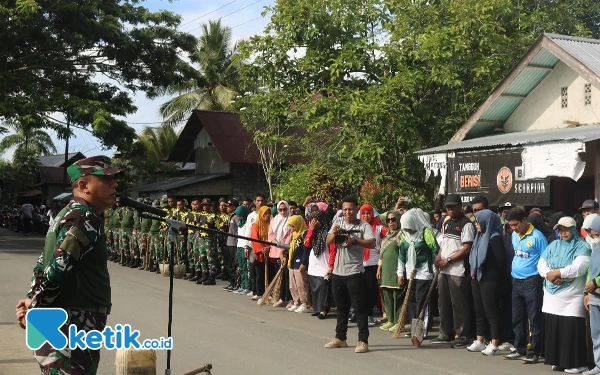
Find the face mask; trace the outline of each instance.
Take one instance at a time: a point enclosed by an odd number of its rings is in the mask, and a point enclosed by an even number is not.
[[[600,238],[594,238],[593,240],[595,244],[600,244]]]

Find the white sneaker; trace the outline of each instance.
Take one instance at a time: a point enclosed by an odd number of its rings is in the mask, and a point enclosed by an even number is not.
[[[577,368],[565,369],[564,371],[565,373],[574,374],[578,374],[587,371],[587,368],[585,367],[579,367],[581,368]]]
[[[583,372],[583,375],[599,375],[600,373],[600,368],[598,368],[597,366],[592,369],[588,371]]]
[[[512,351],[514,349],[513,345],[507,342],[505,342],[498,346],[499,351]]]
[[[293,312],[294,311],[300,307],[300,305],[293,305],[290,307],[286,309],[291,312]]]
[[[294,312],[299,313],[307,313],[311,311],[304,305],[302,305],[296,309],[295,310]]]
[[[252,291],[250,291],[245,295],[249,296],[253,296],[254,295]]]
[[[486,349],[486,347],[485,343],[475,340],[468,348],[467,346],[467,350],[471,352],[480,352]]]
[[[251,300],[255,301],[259,300],[260,297],[256,295],[255,295],[253,296],[252,296]]]
[[[488,356],[492,356],[496,355],[499,351],[499,348],[491,343],[487,345],[487,346],[482,352],[482,354]]]

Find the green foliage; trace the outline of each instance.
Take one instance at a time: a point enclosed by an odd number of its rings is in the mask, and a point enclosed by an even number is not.
[[[14,133],[6,136],[0,141],[0,154],[14,147],[15,149],[15,155],[31,155],[37,157],[41,155],[48,155],[56,152],[56,149],[49,135],[44,131],[29,125],[23,125],[11,122],[6,125],[14,131]]]
[[[196,48],[191,59],[198,64],[198,70],[194,70],[194,77],[184,82],[174,84],[165,88],[161,93],[177,96],[161,105],[159,111],[167,125],[174,126],[189,116],[192,110],[223,110],[228,108],[237,93],[239,76],[238,72],[239,62],[236,51],[237,45],[232,45],[232,36],[230,27],[223,27],[220,20],[202,24],[202,34],[198,39]]]
[[[187,81],[195,74],[182,55],[194,51],[195,39],[192,35],[176,31],[182,17],[166,11],[152,12],[140,5],[142,1],[95,0],[84,2],[73,0],[9,0],[0,3],[0,63],[0,118],[13,119],[24,125],[54,129],[64,139],[68,134],[64,121],[51,117],[53,113],[62,113],[71,125],[89,129],[107,148],[115,146],[123,148],[131,144],[135,136],[134,130],[118,117],[133,113],[136,109],[128,91],[143,91],[150,97],[156,97],[162,88]]]
[[[169,156],[177,140],[179,135],[174,128],[163,124],[162,126],[156,128],[146,127],[139,136],[139,142],[143,145],[144,151],[144,155],[148,160],[155,161],[163,160]]]
[[[165,164],[159,161],[147,159],[143,157],[133,157],[131,158],[114,158],[113,161],[114,164],[125,168],[125,173],[118,174],[116,178],[118,183],[117,192],[118,195],[131,195],[132,190],[135,186],[162,180],[177,176],[179,170],[173,166]]]
[[[420,197],[432,195],[431,187],[423,182],[423,168],[413,155],[414,151],[445,143],[485,99],[543,31],[600,37],[600,5],[583,1],[451,0],[430,1],[422,0],[279,0],[269,10],[273,16],[264,34],[251,38],[240,46],[240,53],[246,63],[241,70],[242,82],[247,85],[257,81],[263,90],[277,92],[284,100],[279,108],[273,108],[273,101],[263,110],[275,113],[288,112],[288,123],[307,129],[300,140],[308,161],[323,168],[337,185],[359,187],[371,177],[375,183],[393,184],[395,193],[412,196],[421,205]],[[296,184],[281,180],[277,191],[300,191]],[[389,205],[390,197],[377,204]]]

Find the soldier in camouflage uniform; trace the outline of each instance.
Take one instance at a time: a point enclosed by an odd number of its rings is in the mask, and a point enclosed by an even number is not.
[[[187,278],[190,281],[202,281],[202,271],[200,263],[200,240],[201,232],[196,230],[190,230],[188,234],[188,253],[189,255],[190,267],[194,274]],[[200,202],[197,198],[192,201],[192,211],[187,214],[186,222],[188,225],[201,226],[206,225],[206,218],[201,214],[200,207]]]
[[[177,237],[176,248],[177,253],[176,264],[181,264],[185,265],[186,272],[183,279],[187,280],[191,276],[191,272],[188,257],[188,250],[187,241],[188,233],[184,232],[180,232]],[[188,211],[186,207],[186,201],[183,199],[178,199],[176,203],[175,220],[180,221],[185,223],[187,219],[187,215]]]
[[[219,212],[216,216],[216,226],[219,231],[223,232],[223,234],[216,237],[217,253],[219,264],[217,279],[225,280],[229,277],[227,268],[228,260],[228,255],[225,248],[229,224],[229,216],[227,212],[228,203],[224,198],[220,198],[218,208]]]
[[[135,210],[130,207],[126,207],[121,211],[121,215],[120,236],[119,241],[121,257],[121,266],[126,266],[130,265],[131,259],[131,234],[133,230],[134,222],[134,218]]]
[[[153,219],[149,230],[150,238],[149,242],[151,257],[151,264],[148,270],[152,272],[160,273],[158,264],[162,263],[164,255],[164,241],[160,231],[161,225],[161,220]],[[159,200],[155,200],[151,205],[156,208],[160,208],[161,204]],[[165,206],[166,204],[166,198],[165,200]]]
[[[198,238],[198,243],[200,258],[200,262],[202,273],[202,279],[196,281],[196,283],[206,285],[215,285],[216,271],[217,271],[216,262],[216,253],[214,235],[205,232],[201,232]],[[202,202],[202,208],[201,215],[204,216],[203,222],[207,222],[203,226],[212,229],[216,229],[215,216],[211,211],[211,201],[206,197]]]
[[[111,244],[114,254],[112,261],[118,263],[121,261],[120,246],[121,224],[122,212],[124,208],[121,206],[119,196],[116,199],[116,207],[113,211],[111,219],[112,235],[112,240]]]
[[[170,240],[168,230],[168,226],[165,222],[161,222],[161,240],[163,251],[163,262],[169,263],[170,257]],[[163,196],[161,199],[161,207],[164,204],[163,210],[165,211],[167,215],[165,218],[174,220],[176,216],[176,199],[171,196]],[[160,269],[155,272],[160,273]]]
[[[104,212],[104,225],[106,236],[108,256],[108,260],[112,260],[114,256],[112,246],[112,238],[111,217],[114,211],[113,207],[109,207],[111,208],[107,208]]]
[[[67,338],[69,334],[68,326],[73,324],[80,330],[87,331],[104,329],[111,306],[111,294],[110,279],[107,267],[107,247],[102,215],[103,210],[111,207],[114,203],[117,184],[113,175],[120,172],[120,168],[113,168],[110,164],[110,159],[104,156],[97,156],[80,160],[66,169],[73,186],[73,200],[61,210],[46,236],[45,248],[34,267],[31,288],[26,298],[18,302],[16,315],[20,326],[24,329],[27,309],[52,307],[65,309],[68,317],[66,324],[60,329]],[[40,349],[33,351],[43,375],[84,374],[96,375],[100,358],[100,350],[65,349],[61,350],[53,349],[47,341]]]
[[[133,220],[134,222],[130,240],[130,262],[128,263],[128,267],[133,268],[139,267],[141,263],[141,255],[139,247],[139,244],[141,232],[141,218],[138,211],[134,209],[134,215]],[[137,198],[137,202],[143,203],[143,198]]]
[[[140,218],[140,230],[138,234],[138,246],[140,254],[141,260],[138,270],[144,270],[148,271],[151,265],[150,254],[149,247],[150,249],[150,228],[152,223],[152,219],[145,217]],[[152,201],[149,197],[142,200],[144,204],[151,205]],[[144,216],[149,216],[146,212]]]

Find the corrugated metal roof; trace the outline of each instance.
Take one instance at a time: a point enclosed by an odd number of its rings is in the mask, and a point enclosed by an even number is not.
[[[578,140],[584,142],[600,139],[600,125],[590,125],[588,126],[582,126],[575,128],[566,128],[546,130],[521,132],[515,132],[466,140],[424,150],[417,152],[417,154],[429,154],[459,150],[486,148],[489,147],[512,146],[558,141]]]
[[[226,176],[230,175],[226,173],[220,173],[218,174],[208,174],[185,176],[181,176],[168,179],[139,186],[134,187],[132,191],[143,192],[165,192],[181,187]]]
[[[65,162],[65,154],[57,154],[59,155],[39,156],[40,164],[43,166],[55,167],[59,167],[64,166]],[[68,160],[67,164],[71,164],[78,160],[85,158],[83,154],[79,152],[73,153],[68,153]]]
[[[520,105],[523,99],[522,98],[506,97],[499,97],[481,117],[481,120],[504,121],[506,118],[506,113],[510,112],[511,113]]]
[[[559,60],[556,56],[549,51],[545,49],[541,49],[531,61],[530,64],[532,65],[543,66],[551,68],[555,67]]]
[[[595,73],[595,74],[600,76],[600,40],[552,34],[544,34],[551,39],[568,53]]]
[[[504,92],[504,94],[517,95],[522,95],[526,96],[533,91],[542,80],[549,74],[550,70],[541,69],[535,68],[528,68],[526,67],[515,79],[511,84]],[[503,118],[506,119],[512,114],[512,111],[508,112],[505,112]]]

